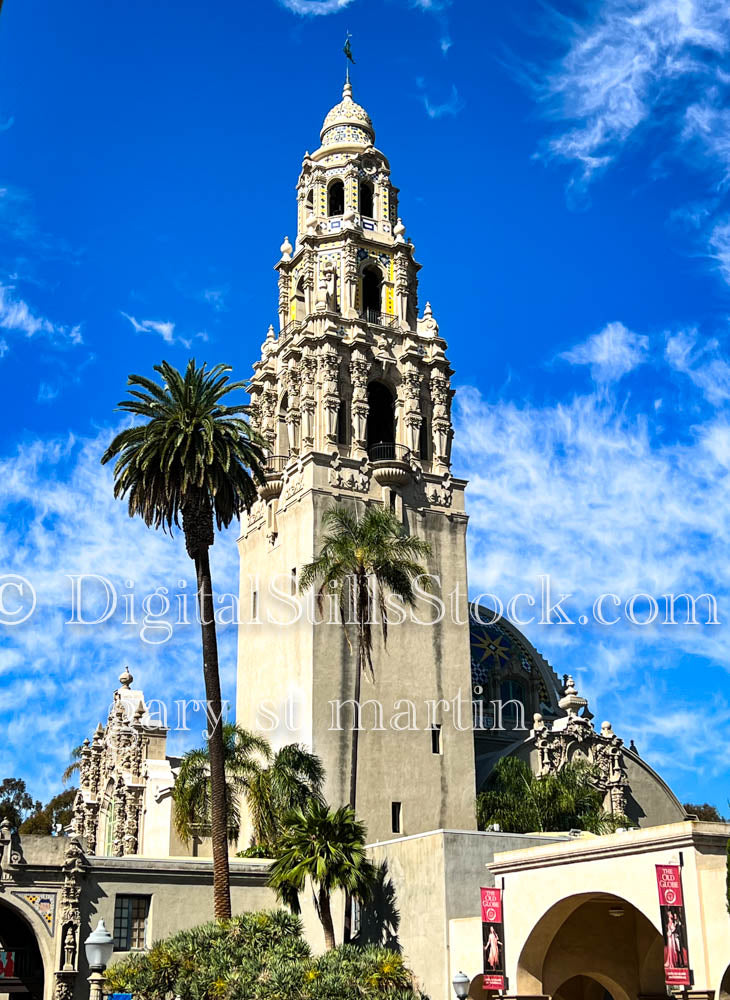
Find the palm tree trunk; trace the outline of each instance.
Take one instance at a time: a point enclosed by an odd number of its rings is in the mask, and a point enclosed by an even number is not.
[[[358,636],[354,698],[355,705],[353,718],[354,722],[353,726],[351,748],[349,807],[356,812],[358,755],[359,747],[359,727],[354,724],[360,722],[359,707],[361,692],[362,662],[362,636]],[[350,943],[352,934],[352,896],[348,891],[345,895],[345,904],[343,938],[343,943]],[[359,587],[363,585],[358,577],[357,585],[358,589],[357,605],[359,617],[361,614]],[[362,631],[362,621],[358,626]]]
[[[324,932],[325,940],[325,946],[327,951],[331,950],[336,946],[335,937],[330,905],[329,893],[323,888],[319,887],[318,898],[320,917]]]
[[[208,546],[201,545],[194,556],[196,569],[203,652],[205,686],[208,718],[208,741],[210,764],[211,798],[211,832],[212,838],[214,915],[216,919],[227,919],[231,917],[230,883],[227,831],[227,810],[222,708],[215,620]]]

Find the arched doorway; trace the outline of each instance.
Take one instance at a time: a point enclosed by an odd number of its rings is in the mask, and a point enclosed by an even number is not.
[[[42,957],[35,934],[29,922],[12,906],[0,901],[0,957],[4,968],[0,976],[0,994],[5,993],[21,995],[37,1000],[43,1000],[44,990],[44,970]]]
[[[534,926],[522,949],[517,967],[517,993],[546,994],[564,1000],[609,1000],[627,1000],[642,994],[664,995],[663,943],[659,928],[639,909],[627,900],[609,893],[594,892],[568,896],[548,909]]]
[[[554,995],[553,1000],[618,1000],[603,983],[589,976],[579,975],[573,977],[562,984]]]
[[[395,454],[395,398],[389,387],[381,382],[371,382],[368,387],[367,447],[369,451],[376,445],[381,446],[382,455],[376,456],[382,458],[393,458]]]
[[[345,192],[343,180],[335,180],[330,185],[328,189],[328,214],[330,217],[343,215],[345,207]]]
[[[379,323],[382,309],[382,276],[380,270],[374,266],[367,266],[364,270],[362,276],[362,292],[363,316],[368,322]]]

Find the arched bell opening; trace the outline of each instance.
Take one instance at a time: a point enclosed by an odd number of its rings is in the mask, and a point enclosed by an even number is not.
[[[368,322],[379,323],[382,308],[382,275],[379,268],[369,264],[363,271],[362,276],[362,315]]]
[[[372,182],[366,180],[361,182],[360,187],[360,214],[364,217],[370,219],[374,218],[374,188]]]
[[[368,385],[368,413],[366,434],[368,451],[374,460],[395,458],[395,397],[389,386],[382,382],[374,381]]]
[[[290,451],[287,424],[287,417],[289,405],[288,400],[288,394],[284,393],[280,401],[277,420],[277,456],[288,456]]]
[[[0,900],[0,958],[3,968],[3,974],[0,980],[0,992],[27,997],[33,1000],[43,1000],[44,993],[45,973],[43,960],[36,935],[29,922],[15,907]],[[38,907],[42,907],[44,902],[43,894],[39,893]],[[46,901],[50,912],[53,900],[50,896]]]
[[[345,209],[345,190],[343,180],[333,180],[328,187],[328,216],[343,216]]]
[[[294,318],[297,322],[301,322],[306,318],[305,299],[305,292],[303,279],[300,278],[296,286],[294,298]]]

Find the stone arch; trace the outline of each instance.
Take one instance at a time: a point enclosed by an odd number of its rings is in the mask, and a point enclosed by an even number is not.
[[[53,950],[53,940],[47,928],[40,928],[41,917],[16,904],[6,895],[0,898],[0,950],[16,952],[16,976],[26,987],[27,991],[26,995],[36,1000],[42,1000],[52,994],[54,961]],[[17,990],[18,994],[22,996],[22,990]]]
[[[566,980],[559,986],[552,1000],[632,1000],[623,988],[611,978],[601,974],[591,976],[585,975],[574,976]]]
[[[640,994],[662,994],[664,986],[663,953],[660,929],[640,908],[629,900],[609,892],[593,891],[569,896],[551,905],[535,924],[524,944],[517,963],[516,993],[557,995],[564,984],[577,976],[600,983],[615,1000],[626,1000]],[[590,995],[577,996],[575,985],[562,1000],[594,1000]]]
[[[278,455],[283,456],[288,455],[290,451],[287,426],[287,416],[289,408],[288,392],[284,392],[280,399],[277,414],[277,433],[276,450]]]

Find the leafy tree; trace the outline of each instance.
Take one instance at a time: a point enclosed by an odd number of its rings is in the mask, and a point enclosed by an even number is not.
[[[290,744],[273,753],[270,743],[263,737],[253,734],[234,724],[226,723],[223,728],[226,783],[228,841],[235,842],[239,836],[240,826],[239,799],[244,798],[248,806],[252,824],[252,842],[262,853],[256,855],[272,857],[282,829],[284,815],[307,802],[311,798],[320,798],[324,772],[319,758],[298,744]],[[183,758],[173,792],[175,826],[181,836],[187,843],[195,831],[208,834],[210,829],[210,763],[208,746],[188,752]]]
[[[720,823],[725,822],[725,818],[721,815],[716,807],[708,803],[698,804],[688,803],[684,803],[683,807],[686,813],[692,815],[696,815],[698,820],[706,822],[716,822]]]
[[[165,361],[154,367],[163,385],[141,375],[129,375],[130,397],[119,404],[119,408],[145,421],[118,434],[102,456],[102,465],[116,457],[114,497],[127,498],[130,516],[139,515],[148,526],[171,532],[182,523],[187,553],[195,564],[202,637],[203,664],[208,720],[211,791],[211,828],[214,880],[214,911],[217,919],[231,916],[227,834],[227,812],[221,691],[209,550],[214,541],[214,526],[225,528],[257,499],[256,480],[263,482],[261,444],[243,416],[249,411],[245,405],[226,405],[229,393],[246,387],[244,382],[229,382],[230,367],[218,364],[210,370],[190,359],[184,375]]]
[[[286,827],[279,842],[279,854],[270,872],[269,883],[280,895],[303,891],[307,877],[315,888],[318,912],[323,927],[327,951],[335,947],[335,937],[331,911],[331,896],[334,891],[343,890],[348,898],[369,899],[377,880],[377,871],[365,854],[366,829],[349,807],[342,807],[332,812],[327,804],[312,798],[305,806],[290,813],[286,820]]]
[[[609,832],[629,822],[625,816],[606,812],[603,807],[603,793],[592,783],[596,773],[589,764],[581,762],[569,763],[555,774],[537,778],[526,762],[510,755],[499,759],[487,780],[485,789],[477,796],[477,817],[480,830],[497,823],[503,831],[516,833],[565,831],[571,829],[580,829],[599,834]]]
[[[50,835],[59,824],[63,827],[70,825],[73,815],[73,805],[77,790],[73,788],[69,788],[55,796],[42,809],[38,809],[30,816],[24,820],[20,827],[21,834]]]
[[[4,778],[0,784],[0,822],[7,819],[16,831],[29,814],[42,810],[42,804],[39,800],[34,801],[28,792],[24,780],[16,778]]]
[[[321,956],[313,956],[303,936],[300,921],[284,910],[240,914],[230,920],[206,924],[177,934],[153,945],[149,952],[125,958],[107,968],[105,992],[128,992],[149,1000],[167,1000],[172,996],[185,1000],[342,1000],[346,997],[356,997],[360,1000],[417,1000],[421,995],[413,985],[413,978],[399,953],[377,946],[357,947],[349,945],[336,948]]]

